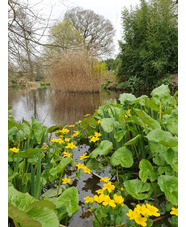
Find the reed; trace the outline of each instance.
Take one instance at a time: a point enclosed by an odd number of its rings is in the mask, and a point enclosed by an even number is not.
[[[100,79],[101,75],[101,66],[100,68],[101,63],[100,63],[92,56],[86,51],[84,50],[80,50],[78,51],[69,51],[63,52],[58,55],[58,61],[55,60],[52,65],[51,70],[51,82],[55,90],[66,92],[99,92],[101,87],[101,83]]]

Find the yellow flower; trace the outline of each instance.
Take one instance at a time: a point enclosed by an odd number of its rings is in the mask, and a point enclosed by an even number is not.
[[[98,120],[97,123],[100,124],[101,122],[101,120]]]
[[[144,203],[141,207],[139,204],[137,204],[134,210],[135,212],[141,214],[146,217],[148,217],[149,216],[148,211],[148,210],[145,204]]]
[[[128,113],[130,114],[131,110],[132,109],[128,109]]]
[[[70,149],[77,148],[77,147],[72,141],[71,143],[67,143],[67,146],[65,146],[66,149]]]
[[[82,160],[87,158],[90,157],[86,155],[87,153],[86,151],[81,157],[80,155],[80,160]]]
[[[69,157],[73,154],[67,153],[69,152],[64,151],[63,155],[64,153],[64,157]]]
[[[24,141],[25,140],[28,138],[24,137]]]
[[[106,183],[108,184],[103,184],[103,190],[108,190],[109,193],[115,189],[115,186],[111,184],[111,182]]]
[[[103,194],[104,190],[103,189],[99,189],[95,191],[97,192],[95,193],[99,194]]]
[[[147,226],[147,222],[146,224],[147,218],[143,217],[139,214],[140,215],[136,215],[134,221],[135,219],[135,222],[139,225],[143,226],[143,227]]]
[[[90,174],[91,172],[91,170],[87,167],[85,166],[81,169],[83,169],[84,173],[86,173]]]
[[[108,195],[105,195],[104,198],[104,200],[102,204],[105,205],[103,206],[109,205],[114,208],[116,207],[116,204],[114,203],[114,199],[113,201]]]
[[[117,195],[115,193],[113,198],[116,203],[121,204],[124,202],[124,198],[123,200],[122,196],[119,196]]]
[[[75,125],[69,125],[66,127],[75,127]]]
[[[131,210],[130,208],[127,214],[126,214],[129,218],[130,220],[134,220],[137,214],[136,212]]]
[[[54,142],[59,143],[60,143],[60,144],[65,142],[60,138],[58,139],[53,138],[52,140],[51,138],[51,142],[56,143]]]
[[[74,131],[74,134],[72,136],[74,137],[80,134],[80,132],[78,131]]]
[[[15,147],[9,149],[15,153],[18,153],[20,149],[19,149]]]
[[[79,169],[83,169],[84,168],[84,164],[78,163],[80,164],[76,164],[76,165],[78,168]]]
[[[176,208],[172,207],[172,211],[170,213],[171,215],[175,215],[178,216],[178,208]]]
[[[101,133],[96,132],[94,133],[95,137],[100,137],[101,135]]]
[[[124,191],[124,188],[122,186],[121,191]]]
[[[40,145],[41,143],[39,140],[38,144]]]
[[[77,122],[80,124],[83,122],[80,120]]]
[[[63,184],[66,184],[71,182],[71,179],[66,177],[63,179],[62,180]]]
[[[65,138],[65,142],[69,142],[70,140],[70,138]]]
[[[63,130],[60,130],[61,133],[65,134],[69,132],[69,130],[65,128],[61,129]]]
[[[149,204],[146,204],[147,210],[148,215],[151,216],[156,216],[156,217],[160,216],[160,213],[158,213],[158,209],[155,207]]]
[[[90,115],[91,114],[88,114],[84,115],[84,117],[86,117]]]
[[[86,203],[90,203],[88,202],[93,203],[94,202],[94,198],[92,198],[88,196],[84,198],[85,202]]]
[[[110,180],[110,178],[106,177],[104,177],[99,180],[102,181],[106,182]]]
[[[102,195],[97,196],[99,195],[94,195],[94,201],[98,203],[102,203],[104,199],[105,195],[101,194]]]
[[[94,136],[90,139],[90,142],[95,142],[99,140],[99,138]]]

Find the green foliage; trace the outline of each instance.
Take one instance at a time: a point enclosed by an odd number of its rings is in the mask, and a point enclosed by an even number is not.
[[[153,0],[149,1],[141,0],[140,6],[130,10],[125,8],[122,12],[123,33],[123,41],[120,42],[121,51],[119,55],[119,62],[116,74],[119,82],[127,81],[127,86],[134,90],[140,88],[149,88],[154,86],[161,77],[169,72],[176,73],[178,65],[178,32],[177,19],[174,13],[171,0]]]

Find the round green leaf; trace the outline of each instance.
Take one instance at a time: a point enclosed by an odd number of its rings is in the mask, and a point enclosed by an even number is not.
[[[153,168],[153,167],[149,161],[145,159],[142,159],[139,164],[140,171],[139,172],[139,176],[142,181],[145,182],[148,180],[146,179],[150,179],[151,183],[152,182],[156,179],[155,174]]]
[[[109,140],[105,140],[101,142],[99,146],[95,149],[93,151],[90,155],[91,158],[95,158],[99,155],[106,155],[113,149],[113,145],[112,142],[108,141]]]
[[[133,160],[132,153],[131,151],[127,149],[127,147],[123,146],[125,147],[122,147],[115,151],[112,155],[110,160],[110,164],[113,166],[120,165],[120,163],[123,167],[127,168],[130,168],[133,164]]]
[[[167,199],[169,201],[174,205],[178,205],[178,178],[174,176],[161,175],[158,179],[158,184],[160,187],[160,189],[164,192]]]
[[[143,193],[146,192],[148,192],[150,189],[150,185],[149,183],[145,183],[139,180],[139,179],[135,179],[133,180],[129,180],[124,182],[124,186],[125,186],[129,194],[133,197],[139,200],[143,200],[148,198],[148,194]]]

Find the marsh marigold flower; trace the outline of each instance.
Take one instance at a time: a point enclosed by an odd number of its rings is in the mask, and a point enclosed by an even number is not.
[[[63,184],[66,184],[71,182],[71,179],[66,177],[63,179],[62,180]]]
[[[19,149],[15,147],[9,149],[15,153],[18,153],[20,149]]]
[[[79,169],[83,169],[84,168],[84,164],[78,163],[80,164],[76,164],[76,165],[78,168]]]
[[[102,203],[104,199],[105,195],[101,194],[102,195],[97,196],[99,195],[94,195],[94,201],[98,203]]]
[[[91,172],[91,170],[87,167],[85,166],[81,169],[83,169],[84,173],[86,173],[90,174]]]
[[[103,184],[103,190],[108,190],[109,193],[115,189],[115,186],[111,184],[111,182],[106,183],[108,184]]]
[[[124,198],[123,200],[122,196],[119,196],[117,195],[115,193],[113,198],[116,203],[121,204],[124,202]]]
[[[101,139],[97,138],[99,137],[94,136],[90,139],[90,142],[95,142]]]
[[[84,198],[85,202],[86,203],[90,203],[88,202],[93,203],[94,202],[94,198],[88,196]]]
[[[95,137],[100,137],[101,135],[101,133],[96,132],[94,133]]]
[[[69,142],[70,140],[70,138],[65,138],[65,142]]]
[[[106,177],[104,177],[99,180],[102,181],[106,182],[110,180],[110,178]]]
[[[101,122],[101,120],[98,120],[97,123],[100,124]]]
[[[95,193],[99,194],[103,194],[104,190],[103,189],[99,189],[95,191],[97,192]]]
[[[104,200],[102,204],[105,205],[103,206],[109,205],[114,208],[116,207],[115,201],[111,199],[108,195],[105,195],[104,198]]]
[[[158,209],[154,206],[149,204],[146,204],[147,210],[147,212],[149,216],[156,216],[156,217],[160,216],[160,213],[158,213]]]
[[[66,149],[70,149],[77,148],[77,147],[72,141],[71,143],[67,143],[67,146],[65,146]]]
[[[86,114],[86,115],[83,116],[85,117],[90,116],[90,114]]]
[[[59,131],[64,134],[70,133],[69,132],[69,130],[65,128],[63,128],[63,129]]]
[[[178,208],[176,208],[172,207],[172,211],[170,213],[171,215],[175,215],[178,216]]]
[[[88,158],[90,156],[87,156],[87,152],[85,152],[81,157],[80,155],[80,160],[82,160]]]
[[[81,133],[78,131],[74,131],[74,134],[71,136],[75,137]]]
[[[71,157],[73,155],[67,152],[65,150],[63,154],[64,154],[64,157]]]
[[[68,125],[68,127],[75,127],[75,125]]]

